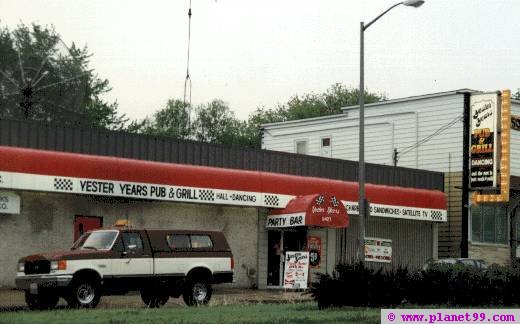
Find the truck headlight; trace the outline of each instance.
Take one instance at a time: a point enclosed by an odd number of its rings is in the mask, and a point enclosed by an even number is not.
[[[67,266],[65,260],[60,260],[56,261],[51,261],[51,270],[65,270]]]
[[[25,264],[23,262],[19,262],[21,263],[18,263],[17,270],[19,272],[24,272],[25,270]]]

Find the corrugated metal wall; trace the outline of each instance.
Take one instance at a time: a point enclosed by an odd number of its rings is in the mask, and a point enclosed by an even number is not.
[[[410,269],[417,269],[423,266],[425,262],[433,257],[433,223],[424,221],[415,221],[385,218],[373,217],[369,219],[366,228],[366,237],[372,237],[392,240],[392,263],[366,262],[367,266],[378,268],[382,266],[386,268],[401,266],[406,266]],[[359,235],[359,221],[358,217],[350,217],[351,225],[349,228],[338,230],[337,251],[337,262],[348,263],[356,262],[358,249]]]
[[[188,141],[175,140],[162,137],[149,136],[95,129],[75,128],[25,121],[0,120],[0,145],[12,146],[69,152],[139,159],[145,160],[218,167],[271,172],[343,180],[357,181],[358,162],[264,150],[258,150]],[[444,177],[442,173],[381,165],[366,164],[367,179],[368,183],[443,190]]]

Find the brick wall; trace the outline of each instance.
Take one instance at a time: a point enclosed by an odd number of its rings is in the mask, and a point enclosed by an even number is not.
[[[448,206],[448,221],[444,223],[439,223],[438,230],[438,258],[460,257],[460,248],[462,228],[462,172],[452,172],[450,173],[445,173],[444,185]]]

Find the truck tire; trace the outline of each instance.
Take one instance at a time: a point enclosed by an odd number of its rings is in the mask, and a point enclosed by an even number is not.
[[[195,278],[186,281],[183,293],[183,299],[187,306],[200,306],[208,304],[211,298],[212,292],[212,287],[207,281]]]
[[[25,299],[26,303],[30,310],[49,310],[55,308],[57,304],[59,299],[58,295],[52,292],[41,292],[38,294],[30,294],[27,290],[25,293]]]
[[[70,308],[95,308],[99,302],[101,297],[99,285],[92,280],[78,279],[74,279],[71,283],[69,287],[68,293],[66,299]]]
[[[141,298],[145,305],[146,305],[150,308],[159,308],[165,305],[168,300],[169,300],[169,296],[167,292],[157,289],[156,289],[145,288],[140,290],[140,292]]]

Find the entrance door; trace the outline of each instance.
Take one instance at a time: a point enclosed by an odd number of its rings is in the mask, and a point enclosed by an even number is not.
[[[285,231],[268,231],[268,271],[267,286],[280,286],[282,285],[285,266],[285,251],[304,251],[306,246],[307,229],[306,227],[302,227],[295,230]]]
[[[287,251],[304,251],[306,247],[307,230],[305,227],[294,231],[283,231],[283,249],[284,253]]]
[[[76,215],[74,219],[74,242],[84,233],[88,231],[100,228],[103,226],[103,218],[95,216],[84,216]]]
[[[281,243],[282,235],[282,231],[268,231],[268,267],[267,286],[280,286],[281,281],[280,277],[283,272],[280,271],[282,260],[282,241]]]

